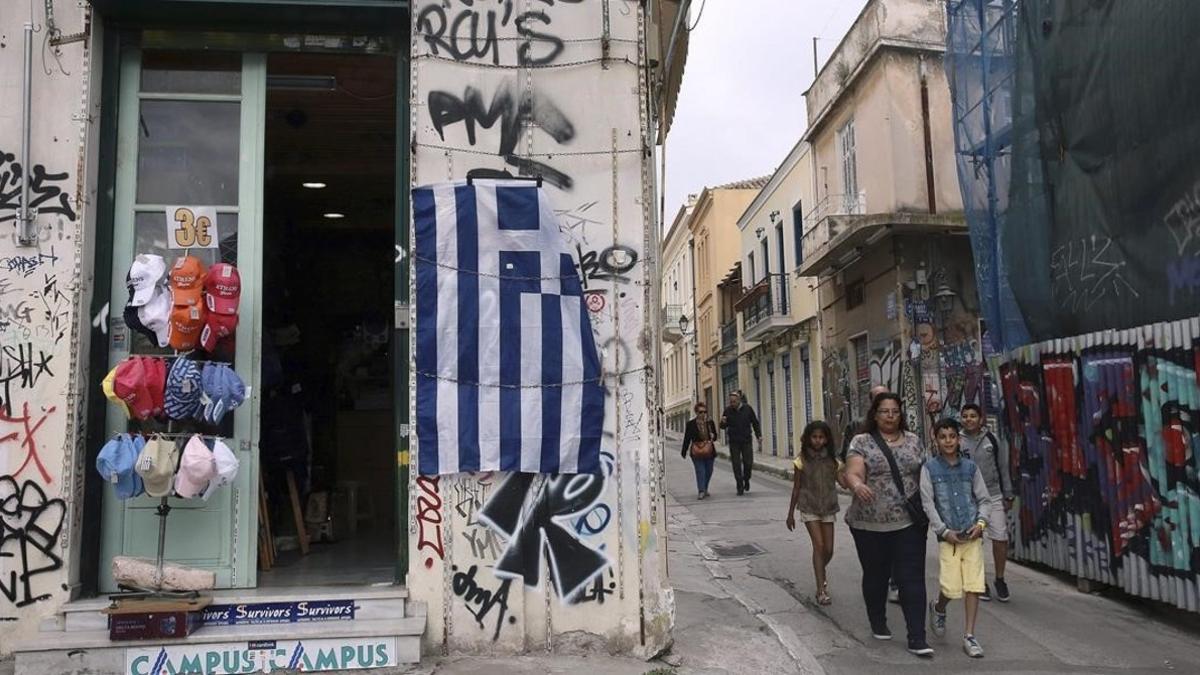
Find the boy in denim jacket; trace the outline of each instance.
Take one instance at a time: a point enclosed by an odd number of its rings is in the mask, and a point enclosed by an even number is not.
[[[972,658],[983,657],[983,651],[974,634],[979,598],[985,587],[982,535],[987,525],[985,508],[990,497],[982,474],[973,460],[962,456],[959,446],[959,425],[954,419],[944,419],[935,424],[934,431],[938,453],[921,467],[920,490],[924,509],[930,521],[930,526],[939,539],[939,577],[940,593],[938,599],[930,604],[931,632],[940,638],[945,635],[946,607],[951,599],[964,598],[965,618],[964,651]]]

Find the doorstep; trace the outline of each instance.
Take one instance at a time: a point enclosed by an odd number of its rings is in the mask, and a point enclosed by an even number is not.
[[[284,662],[293,657],[311,659],[302,670],[324,670],[347,667],[347,663],[327,657],[324,669],[316,661],[319,655],[341,657],[343,650],[350,654],[356,646],[368,655],[368,667],[372,659],[389,653],[391,664],[417,663],[420,658],[420,644],[427,620],[424,604],[408,602],[408,590],[401,586],[337,586],[222,590],[213,592],[213,605],[354,600],[355,618],[260,624],[206,625],[184,638],[110,641],[106,615],[101,612],[110,602],[104,597],[66,603],[55,616],[43,621],[36,637],[14,647],[18,672],[43,673],[76,672],[130,674],[129,667],[136,655],[152,650],[166,650],[167,654],[194,655],[249,653],[256,648],[261,658],[275,646]]]

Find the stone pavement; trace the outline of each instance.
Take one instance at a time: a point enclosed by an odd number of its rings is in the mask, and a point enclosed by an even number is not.
[[[717,565],[710,569],[711,584],[729,595],[756,617],[795,661],[793,673],[816,666],[830,673],[931,673],[981,671],[1015,673],[1079,673],[1200,672],[1200,617],[1119,594],[1080,594],[1072,578],[1010,562],[1007,575],[1014,601],[982,603],[976,632],[987,654],[983,660],[971,660],[961,651],[962,605],[951,604],[946,638],[929,638],[937,653],[931,661],[921,660],[905,652],[903,621],[898,605],[889,605],[890,625],[897,638],[887,643],[871,639],[860,594],[861,570],[849,532],[841,518],[835,528],[835,554],[829,572],[832,607],[815,605],[810,543],[804,531],[788,532],[784,525],[791,483],[758,471],[749,494],[737,497],[728,461],[718,461],[708,500],[697,501],[691,461],[679,458],[679,440],[668,444],[665,455],[668,492],[673,495],[671,528],[673,554],[688,539]],[[937,592],[936,545],[930,537],[927,562],[927,589]],[[688,610],[681,602],[678,623],[685,624]],[[671,558],[671,574],[675,576],[676,555]],[[746,667],[744,672],[775,672]],[[843,512],[850,500],[842,496]]]

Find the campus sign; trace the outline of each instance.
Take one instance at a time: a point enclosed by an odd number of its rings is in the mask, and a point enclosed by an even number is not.
[[[256,673],[269,673],[276,670],[288,670],[310,672],[350,670],[397,666],[396,639],[387,637],[304,640],[270,640],[266,641],[183,645],[126,649],[124,675],[226,675]]]

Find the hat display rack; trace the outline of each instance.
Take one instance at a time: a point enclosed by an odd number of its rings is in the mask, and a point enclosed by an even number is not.
[[[179,441],[184,438],[199,438],[204,441],[225,443],[226,438],[220,435],[204,434],[179,430],[181,420],[165,412],[167,406],[164,402],[163,410],[155,409],[167,418],[166,432],[155,431],[143,433],[142,437],[157,438],[171,441],[176,447],[171,486],[160,499],[154,513],[158,519],[157,543],[153,586],[146,588],[119,583],[120,592],[109,595],[111,600],[147,599],[196,600],[200,595],[200,590],[170,590],[164,588],[165,551],[168,520],[172,507],[170,503],[171,495],[176,492],[176,476],[181,470],[185,452],[178,452]],[[128,315],[131,309],[136,316],[140,309],[133,304],[136,294],[146,295],[148,288],[153,288],[151,294],[162,292],[170,294],[173,300],[177,300],[174,285],[176,281],[174,273],[161,264],[161,257],[138,255],[131,267],[127,280],[130,300],[126,310]],[[225,367],[232,373],[231,364],[224,361],[193,359],[188,355],[191,350],[183,351],[176,347],[180,344],[171,336],[165,345],[161,336],[157,343],[159,347],[172,346],[172,353],[148,358],[169,362],[185,359],[200,368],[206,369],[211,364]],[[217,301],[217,306],[232,307],[232,313],[226,309],[221,310],[226,317],[232,316],[229,332],[222,334],[220,338],[230,336],[237,321],[237,303],[240,292],[240,280],[236,268],[230,265],[222,264],[223,277],[233,276],[236,284],[231,294]],[[196,412],[205,414],[199,418],[206,424],[216,427],[225,413],[230,412],[244,401],[245,390],[238,377],[238,386],[242,388],[239,397],[217,412],[217,418],[209,418],[207,409],[202,405]],[[141,421],[155,417],[134,414],[128,406],[129,400],[122,396],[120,391],[110,390],[110,382],[119,365],[105,381],[105,394],[124,409],[129,418]],[[204,288],[204,302],[213,307],[203,268],[200,264],[199,279],[191,279],[188,288]],[[207,334],[210,327],[205,325],[203,338],[195,336],[193,349],[205,344],[211,354],[211,346],[218,338],[210,339]],[[184,267],[184,262],[197,263],[196,259],[190,256],[190,249],[185,249],[172,268],[178,269]],[[168,321],[167,332],[174,331],[177,327],[173,320]],[[189,388],[202,386],[197,375],[195,383],[187,383]],[[163,284],[164,277],[169,278],[172,288]],[[147,322],[145,333],[152,334],[153,330]],[[208,487],[203,498],[207,499],[213,487]],[[176,306],[171,307],[172,315],[183,307]],[[215,485],[219,478],[214,474],[211,478]],[[164,391],[169,385],[169,379],[163,382]],[[144,259],[158,259],[147,265]],[[133,359],[148,357],[130,356]],[[196,304],[193,298],[188,304]],[[142,305],[150,304],[143,300]]]

